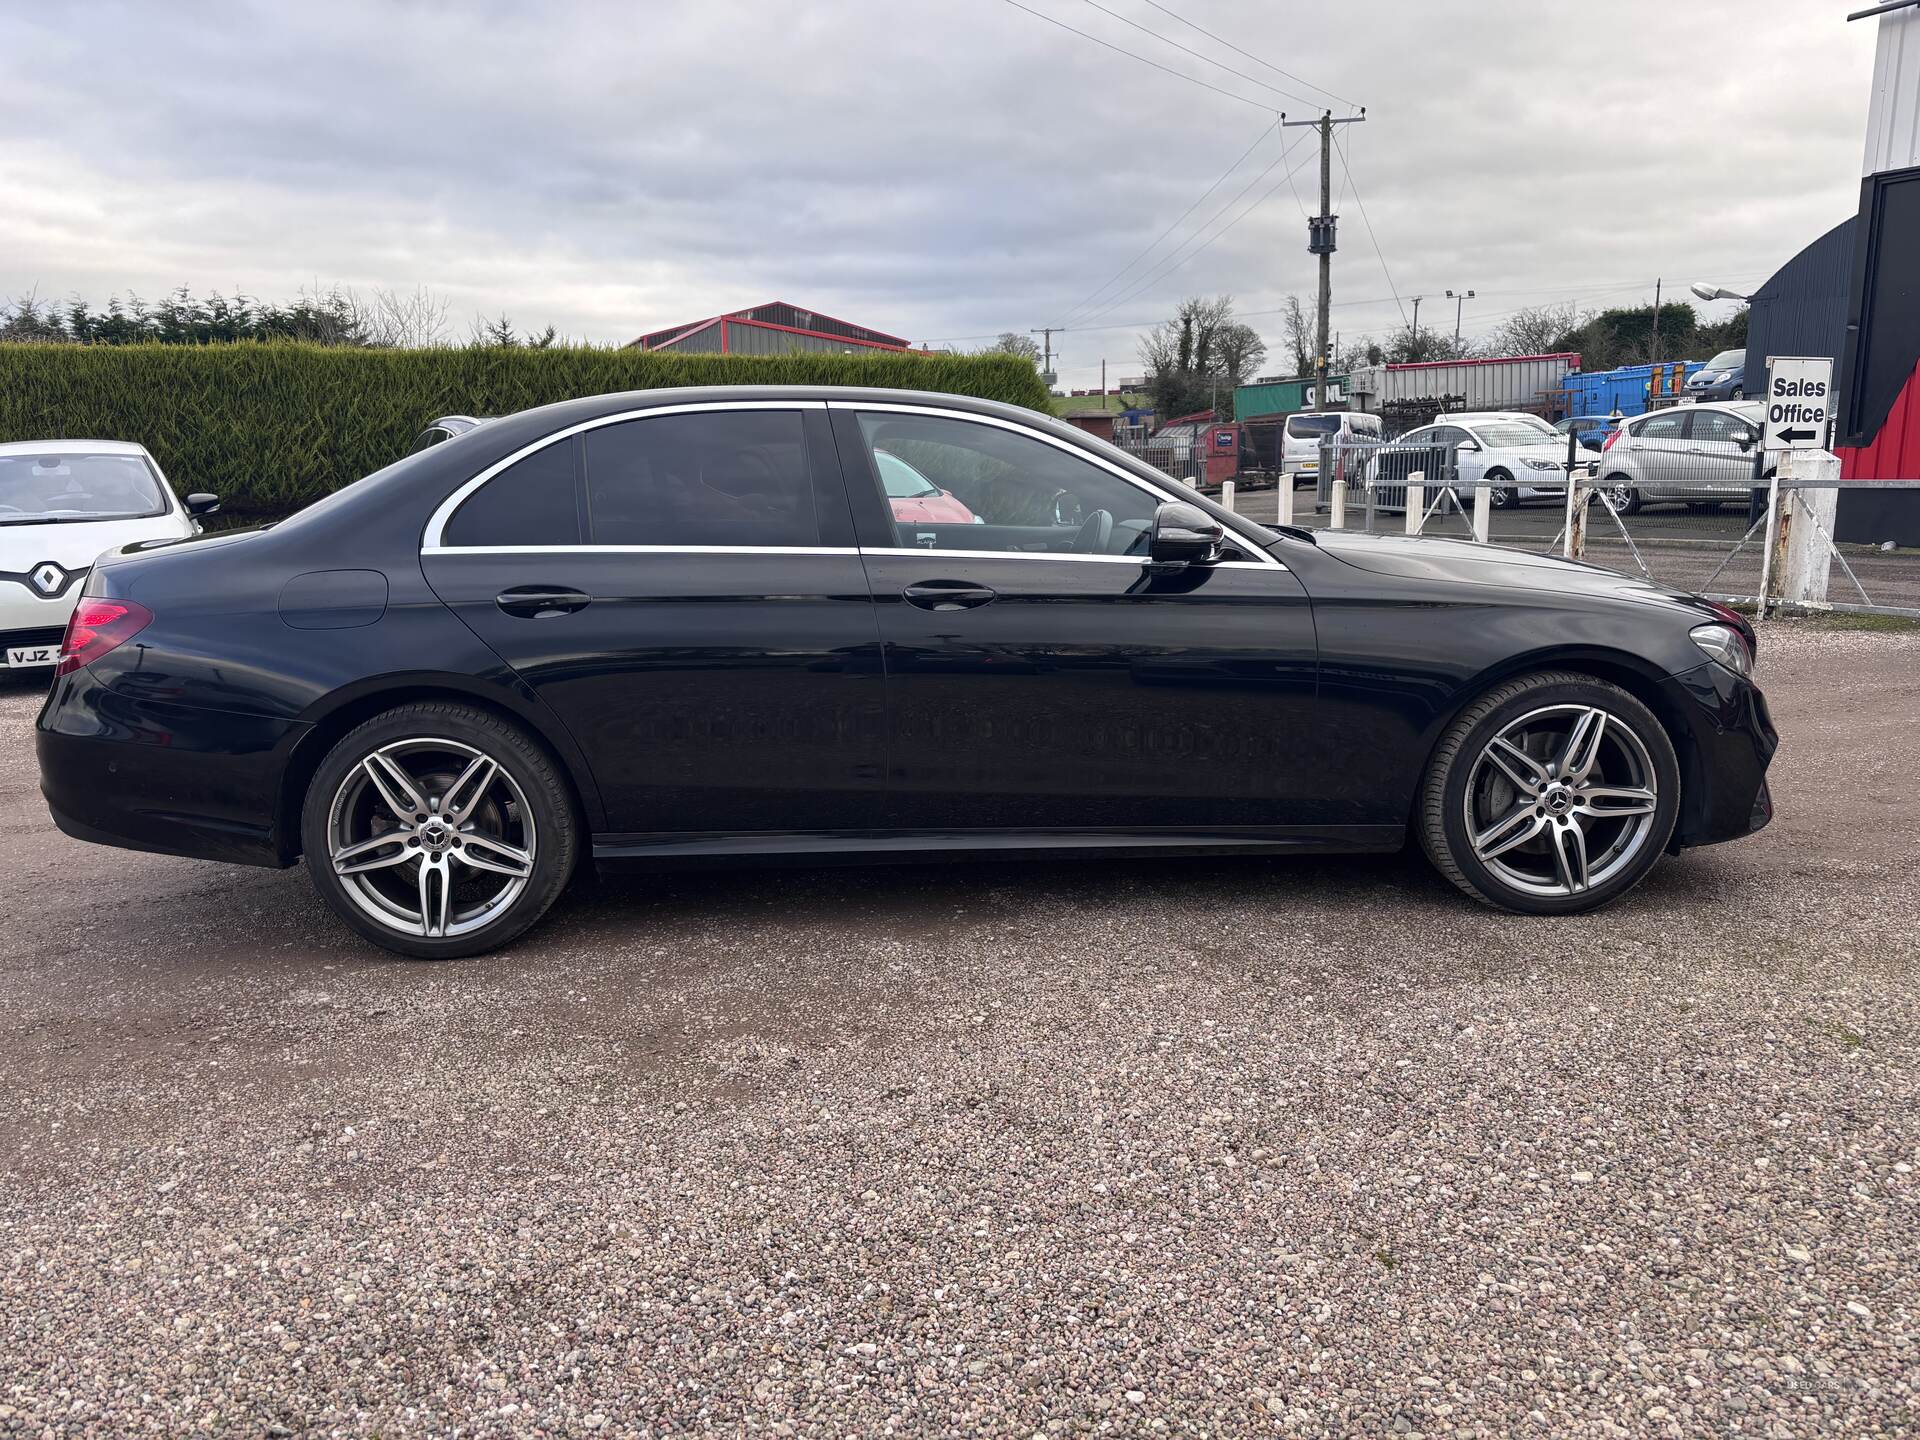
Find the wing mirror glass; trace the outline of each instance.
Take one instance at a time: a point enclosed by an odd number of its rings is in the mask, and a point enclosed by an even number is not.
[[[1179,568],[1194,564],[1210,564],[1219,558],[1225,535],[1224,526],[1197,506],[1170,500],[1159,505],[1154,513],[1149,538],[1149,559],[1155,566]]]

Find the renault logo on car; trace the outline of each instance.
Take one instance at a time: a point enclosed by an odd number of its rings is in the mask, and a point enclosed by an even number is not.
[[[30,577],[35,588],[43,595],[52,596],[58,593],[67,579],[67,573],[58,565],[50,561],[43,563],[32,572]]]

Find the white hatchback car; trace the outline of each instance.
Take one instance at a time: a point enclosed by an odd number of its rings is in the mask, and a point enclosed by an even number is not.
[[[1704,402],[1661,409],[1625,420],[1614,430],[1590,468],[1614,509],[1629,515],[1648,505],[1663,502],[1705,507],[1747,501],[1755,485],[1754,450],[1762,429],[1764,407],[1756,401]]]
[[[213,494],[193,494],[183,504],[174,494],[153,457],[139,444],[91,440],[61,440],[0,444],[0,666],[8,672],[56,665],[64,630],[94,559],[105,550],[145,540],[186,538],[200,531],[196,516],[213,512],[219,503]]]

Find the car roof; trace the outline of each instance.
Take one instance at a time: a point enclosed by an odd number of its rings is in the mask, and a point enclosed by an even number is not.
[[[1532,420],[1545,424],[1540,417],[1529,412],[1511,411],[1490,411],[1486,412],[1465,412],[1437,415],[1432,424],[1470,424],[1501,420]]]
[[[144,446],[130,442],[84,439],[52,439],[48,440],[0,443],[0,455],[101,453],[146,456],[147,452]]]

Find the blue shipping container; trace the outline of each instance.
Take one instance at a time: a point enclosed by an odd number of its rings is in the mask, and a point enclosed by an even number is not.
[[[1591,374],[1578,372],[1568,374],[1563,382],[1568,393],[1568,413],[1572,416],[1611,415],[1617,411],[1623,418],[1645,413],[1653,389],[1654,365],[1640,364]],[[1685,379],[1703,368],[1703,361],[1664,362],[1658,367],[1663,373],[1666,394],[1683,394]]]

